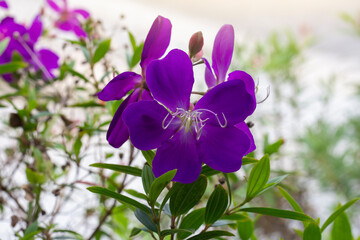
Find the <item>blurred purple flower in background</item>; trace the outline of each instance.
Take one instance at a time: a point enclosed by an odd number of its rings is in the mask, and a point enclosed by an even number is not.
[[[133,103],[142,100],[153,100],[146,84],[146,69],[150,62],[161,57],[165,52],[170,42],[172,24],[168,19],[161,16],[158,16],[153,23],[144,43],[144,45],[141,57],[140,65],[142,69],[142,75],[132,72],[125,72],[120,74],[110,81],[101,92],[97,93],[100,100],[105,101],[121,100],[129,91],[134,90],[121,104],[116,112],[107,132],[107,139],[111,146],[118,148],[129,139],[129,133],[127,128],[123,121],[122,116],[124,110]]]
[[[71,31],[75,33],[79,38],[82,37],[87,37],[86,33],[83,29],[81,25],[81,23],[79,19],[81,17],[85,19],[86,19],[91,15],[86,10],[80,9],[69,9],[68,7],[67,0],[57,0],[59,1],[51,0],[47,0],[48,5],[59,14],[59,18],[55,21],[55,26],[60,29],[64,31]],[[56,2],[61,2],[61,5],[60,5]]]
[[[6,1],[4,0],[0,0],[0,7],[8,9],[8,6]]]
[[[8,63],[11,62],[15,52],[17,52],[22,57],[23,61],[27,62],[34,70],[38,71],[40,70],[45,80],[49,80],[54,78],[52,71],[60,66],[58,64],[59,57],[53,52],[51,50],[45,49],[36,50],[35,45],[42,33],[42,24],[40,16],[36,16],[30,27],[28,29],[26,26],[19,24],[15,22],[14,18],[7,17],[2,20],[0,24],[0,41],[7,38],[9,42],[3,52],[0,56],[0,64]],[[12,81],[13,77],[12,74],[3,74],[3,78],[8,81]]]
[[[156,155],[152,163],[154,174],[157,177],[173,169],[178,169],[173,181],[188,183],[195,181],[201,172],[202,163],[206,164],[212,168],[224,172],[233,172],[238,170],[242,163],[242,157],[250,151],[252,146],[252,137],[250,132],[245,132],[240,128],[234,126],[240,123],[244,124],[246,117],[252,114],[256,107],[255,90],[248,81],[253,79],[244,78],[239,74],[232,74],[228,81],[217,86],[208,91],[197,103],[194,108],[190,109],[190,97],[194,81],[193,68],[191,60],[185,52],[175,49],[170,52],[164,59],[152,61],[149,66],[147,72],[147,84],[155,100],[138,102],[131,105],[124,111],[123,118],[129,130],[131,140],[135,147],[141,150],[157,149]]]

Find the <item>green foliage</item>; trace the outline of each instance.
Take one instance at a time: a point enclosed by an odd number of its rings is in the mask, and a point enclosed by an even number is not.
[[[227,207],[228,203],[228,195],[225,189],[220,185],[218,185],[212,193],[209,198],[206,207],[204,219],[205,219],[205,224],[209,226],[211,225],[223,215]]]
[[[311,222],[316,221],[309,216],[302,213],[286,210],[270,208],[256,207],[252,207],[254,208],[241,208],[239,211],[249,212],[276,217],[289,219],[301,221],[309,221]]]
[[[195,231],[204,223],[205,209],[206,208],[199,208],[201,209],[197,209],[191,212],[184,217],[181,223],[179,228],[182,229],[186,229],[190,230]],[[178,239],[184,239],[189,236],[191,235],[191,233],[187,233],[185,232],[183,233],[179,233],[177,236]]]
[[[155,177],[152,171],[151,167],[145,164],[142,171],[142,181],[144,190],[146,194],[148,194],[150,190],[150,188],[155,179]]]
[[[258,193],[262,191],[267,182],[270,175],[270,164],[269,157],[268,155],[264,155],[264,156],[252,169],[250,173],[247,190],[246,196],[246,200],[248,201],[255,197]]]
[[[321,232],[319,226],[314,222],[310,222],[306,227],[303,234],[303,240],[321,240]]]
[[[250,238],[253,234],[254,228],[254,224],[252,220],[248,217],[245,217],[245,219],[243,219],[237,222],[237,230],[241,240],[246,240],[250,239]],[[242,216],[244,216],[243,214]]]
[[[151,206],[155,206],[153,205],[155,204],[157,199],[163,190],[170,182],[174,177],[177,171],[176,169],[165,173],[154,180],[151,185],[149,191],[149,202]]]
[[[129,166],[113,164],[99,163],[95,163],[90,165],[91,167],[95,167],[99,168],[108,169],[115,171],[120,172],[134,176],[141,177],[142,175],[142,170],[138,168]]]
[[[92,63],[94,64],[100,61],[106,54],[109,51],[111,43],[111,39],[106,39],[101,42],[100,42],[95,51],[92,59]]]
[[[351,229],[351,225],[349,220],[345,212],[342,212],[341,214],[337,216],[337,217],[334,221],[333,226],[331,232],[331,240],[335,240],[339,239],[346,240],[352,240],[353,238]]]
[[[200,175],[198,179],[192,183],[187,184],[177,183],[175,184],[179,186],[176,192],[170,197],[170,208],[172,215],[177,216],[181,215],[186,213],[198,203],[203,195],[206,189],[207,185],[207,179],[204,175]]]
[[[147,213],[142,210],[138,208],[136,208],[134,213],[135,213],[136,218],[147,228],[151,231],[156,232],[157,232],[157,227],[155,223],[153,222],[151,217]]]
[[[321,227],[321,232],[323,232],[327,227],[329,225],[342,213],[348,208],[351,206],[360,199],[359,197],[348,202],[331,214]]]
[[[105,188],[101,187],[88,187],[87,189],[92,192],[113,198],[123,203],[128,204],[145,212],[146,213],[150,213],[150,211],[148,207],[141,203],[123,195],[109,190]]]
[[[189,238],[186,240],[204,240],[216,238],[218,237],[229,236],[231,237],[234,236],[233,234],[226,231],[223,231],[217,230],[215,231],[203,232],[199,234]]]
[[[12,73],[17,71],[18,70],[26,67],[28,65],[24,62],[18,61],[13,61],[13,62],[2,64],[0,66],[0,74]]]

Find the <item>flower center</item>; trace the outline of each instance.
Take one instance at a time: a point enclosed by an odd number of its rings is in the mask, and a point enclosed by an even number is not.
[[[209,113],[214,116],[217,121],[218,125],[224,129],[227,125],[227,120],[223,112],[222,115],[223,120],[219,118],[218,114],[208,109],[196,109],[192,111],[190,110],[185,110],[181,108],[177,108],[175,113],[169,112],[165,117],[162,122],[162,127],[163,129],[167,129],[175,118],[178,117],[181,119],[181,126],[184,127],[186,132],[191,131],[193,128],[196,134],[196,135],[198,141],[200,137],[203,129],[210,117],[203,118],[202,115],[205,113]],[[169,116],[171,116],[170,120]]]

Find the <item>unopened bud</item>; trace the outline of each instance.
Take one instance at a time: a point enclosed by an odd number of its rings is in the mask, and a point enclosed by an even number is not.
[[[14,128],[23,126],[22,120],[21,120],[20,116],[16,113],[12,113],[10,114],[9,125]]]
[[[14,227],[15,227],[18,222],[19,222],[19,218],[15,215],[14,214],[11,218],[11,226]]]
[[[201,31],[194,33],[190,39],[189,44],[189,55],[191,59],[198,53],[202,50],[203,44],[203,36]]]

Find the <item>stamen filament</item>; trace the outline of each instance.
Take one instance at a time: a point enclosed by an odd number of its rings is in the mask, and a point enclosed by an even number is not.
[[[23,36],[18,35],[18,36],[14,38],[18,40],[18,41],[24,48],[28,53],[32,59],[39,68],[44,74],[46,76],[47,80],[50,80],[52,78],[50,73],[49,72],[34,52],[28,45],[24,40],[22,37]]]

